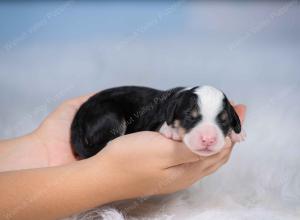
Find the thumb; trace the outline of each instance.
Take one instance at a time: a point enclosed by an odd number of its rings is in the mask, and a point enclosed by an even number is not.
[[[246,106],[242,104],[237,104],[239,105],[235,105],[234,108],[239,117],[241,121],[241,123],[244,123],[246,113],[247,109],[247,108]]]

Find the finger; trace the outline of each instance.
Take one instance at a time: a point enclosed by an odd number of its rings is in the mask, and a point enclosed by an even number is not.
[[[175,141],[168,139],[166,139],[166,142],[169,142],[165,144],[164,155],[167,159],[167,166],[164,168],[167,168],[179,165],[181,164],[195,162],[200,160],[200,156],[192,152],[184,143]]]
[[[234,108],[240,119],[242,123],[244,122],[247,108],[245,105],[241,104],[237,105],[235,105]]]
[[[236,105],[235,101],[231,100],[230,99],[230,103],[233,107],[234,106]]]
[[[84,102],[94,94],[89,94],[87,95],[86,95],[71,99],[64,101],[50,116],[66,120],[72,120],[78,109],[83,102]]]
[[[71,99],[67,101],[69,103],[74,105],[79,106],[89,99],[91,96],[95,94],[96,93],[92,93],[85,95],[74,98]]]
[[[138,143],[151,143],[154,145],[152,149],[157,158],[159,158],[163,161],[162,164],[162,168],[166,168],[178,165],[179,164],[185,163],[192,162],[199,160],[199,156],[190,151],[187,147],[187,146],[180,142],[169,139],[157,132],[147,131],[141,131],[143,132],[138,132],[134,134],[129,134],[125,136],[128,138],[133,138],[132,141],[136,141]]]
[[[209,165],[204,163],[204,161],[200,161],[192,163],[184,164],[173,167],[170,169],[175,169],[177,172],[182,174],[184,178],[188,178],[192,182],[194,182],[201,178],[210,174],[214,172],[225,163],[229,160],[231,151],[231,149],[227,149],[227,154],[219,159],[219,158],[214,161],[214,163]]]
[[[225,143],[223,148],[225,149],[228,148],[232,148],[233,147],[235,143],[233,142],[232,141],[230,137],[225,137]]]

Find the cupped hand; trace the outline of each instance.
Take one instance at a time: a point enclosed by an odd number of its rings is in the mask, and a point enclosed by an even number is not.
[[[99,168],[99,172],[105,168],[107,175],[103,177],[103,172],[99,180],[100,182],[104,179],[113,179],[116,181],[110,181],[111,187],[115,189],[113,193],[109,194],[113,197],[109,201],[113,201],[157,194],[164,194],[174,192],[185,188],[191,185],[200,179],[212,173],[222,166],[229,159],[234,143],[228,138],[226,138],[225,145],[222,151],[217,154],[207,157],[200,156],[193,153],[181,142],[177,142],[166,138],[156,132],[151,132],[145,131],[123,136],[113,140],[101,151],[94,157],[95,162]],[[241,120],[244,120],[246,108],[244,105],[237,105],[235,108]]]
[[[91,95],[86,95],[63,102],[55,111],[50,114],[32,134],[35,140],[39,143],[40,147],[44,147],[46,150],[48,161],[48,165],[51,166],[61,165],[77,161],[72,151],[70,143],[70,127],[75,114],[78,109]]]

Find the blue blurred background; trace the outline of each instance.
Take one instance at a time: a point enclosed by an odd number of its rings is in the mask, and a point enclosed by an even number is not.
[[[278,96],[285,100],[292,93],[298,92],[300,47],[300,9],[297,1],[199,1],[71,1],[0,1],[0,122],[1,126],[0,137],[9,137],[25,133],[35,128],[42,119],[62,101],[68,98],[114,86],[125,85],[144,85],[164,89],[180,85],[190,86],[194,85],[211,84],[225,91],[231,99],[251,105],[254,99],[256,105],[266,105]],[[290,99],[290,105],[297,104],[294,99]]]

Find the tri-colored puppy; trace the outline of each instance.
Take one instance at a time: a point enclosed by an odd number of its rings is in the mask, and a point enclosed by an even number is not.
[[[76,114],[71,127],[71,143],[75,154],[82,158],[87,158],[94,155],[107,145],[108,142],[122,135],[142,131],[158,131],[168,138],[184,142],[190,150],[200,155],[207,156],[214,154],[220,151],[224,145],[224,140],[226,136],[230,136],[234,141],[240,141],[244,139],[244,133],[242,132],[240,120],[234,109],[223,92],[210,86],[206,86],[190,88],[179,87],[169,90],[163,91],[144,87],[128,86],[109,89],[100,92],[93,96],[82,105]]]

